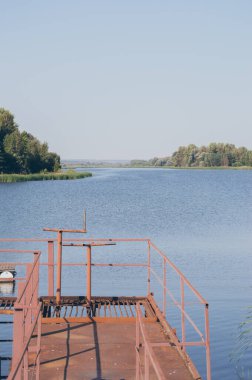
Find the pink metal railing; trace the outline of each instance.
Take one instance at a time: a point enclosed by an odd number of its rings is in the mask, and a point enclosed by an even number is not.
[[[151,248],[163,259],[163,278],[161,279],[153,268],[149,264],[148,271],[148,283],[150,284],[151,275],[152,273],[161,286],[163,295],[163,308],[162,312],[165,318],[166,316],[166,303],[168,296],[174,304],[179,310],[181,314],[181,342],[178,343],[183,351],[186,351],[186,346],[204,346],[206,353],[206,366],[207,380],[211,380],[210,344],[209,321],[209,306],[207,302],[183,274],[167,257],[155,244],[150,241],[148,243],[148,263],[150,263]],[[205,331],[202,333],[190,315],[185,311],[185,284],[194,295],[198,301],[203,307]],[[179,277],[180,287],[180,301],[176,299],[174,295],[166,285],[166,273],[167,267],[171,268]],[[186,341],[186,319],[199,336],[201,340],[194,342]]]
[[[16,379],[14,380],[28,379],[29,368],[28,357],[28,350],[36,353],[35,354],[34,366],[36,373],[36,379],[39,379],[39,365],[41,332],[41,313],[42,303],[38,301],[39,275],[39,261],[41,253],[39,251],[11,250],[1,250],[1,252],[25,253],[29,253],[33,252],[34,258],[33,263],[26,263],[26,275],[25,282],[19,282],[18,285],[17,298],[14,307],[13,343],[12,364],[8,379],[9,380]],[[37,339],[36,346],[31,346],[31,339],[37,326]]]
[[[179,311],[181,316],[181,339],[177,341],[178,348],[186,353],[186,346],[204,346],[206,354],[206,366],[207,380],[211,380],[210,348],[209,327],[209,318],[208,303],[201,295],[191,284],[187,278],[183,274],[151,240],[146,238],[144,239],[104,239],[63,239],[62,244],[69,242],[74,242],[70,245],[79,247],[84,244],[103,242],[116,243],[138,242],[147,243],[147,262],[141,263],[92,263],[91,261],[84,263],[63,263],[61,258],[60,262],[55,263],[54,258],[54,245],[57,239],[0,239],[0,242],[40,242],[47,243],[48,261],[39,264],[42,266],[47,266],[48,270],[48,296],[55,296],[55,276],[56,278],[58,299],[60,298],[61,292],[61,272],[62,266],[88,266],[91,274],[91,266],[139,267],[145,267],[147,270],[147,293],[151,295],[152,289],[152,278],[155,278],[161,286],[162,292],[162,314],[166,318],[167,300],[170,299]],[[185,290],[186,286],[196,298],[199,303],[203,307],[204,323],[204,332],[203,334],[186,309]],[[166,281],[168,268],[172,269],[173,272],[177,274],[179,280],[180,292],[180,300],[177,300],[171,290],[167,285]],[[186,341],[186,320],[189,323],[200,337],[200,341]],[[162,279],[157,273],[151,263],[151,257],[154,254],[162,259]],[[87,285],[87,293],[91,294],[91,275],[90,281]],[[57,267],[57,271],[55,275],[55,267]]]
[[[137,313],[136,314],[136,347],[135,345],[136,353],[136,380],[140,380],[140,378],[145,380],[149,380],[150,376],[150,364],[154,370],[156,377],[157,375],[157,380],[165,380],[165,376],[156,358],[153,350],[152,345],[148,340],[147,332],[145,330],[145,326],[143,321],[143,317],[139,303],[137,303],[136,308]],[[144,374],[141,367],[140,347],[144,347],[144,361],[143,365],[144,369]],[[164,346],[163,342],[162,344],[155,343],[155,347]],[[143,344],[140,343],[141,339],[139,338],[142,337]]]

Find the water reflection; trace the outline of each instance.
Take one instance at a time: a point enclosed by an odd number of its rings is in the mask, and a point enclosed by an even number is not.
[[[5,296],[12,295],[13,296],[15,292],[15,281],[11,282],[3,282],[1,283],[0,281],[0,294],[1,296]]]
[[[234,351],[231,355],[231,360],[234,364],[237,376],[241,380],[252,380],[252,365],[251,361],[252,353],[252,306],[248,308],[247,315],[244,322],[239,325],[237,339]]]

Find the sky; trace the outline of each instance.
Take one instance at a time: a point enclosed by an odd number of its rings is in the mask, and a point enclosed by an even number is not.
[[[8,0],[0,0],[0,106],[10,110],[21,130],[26,130],[41,140],[48,142],[50,150],[59,153],[63,159],[147,159],[157,156],[168,156],[180,146],[189,144],[206,145],[212,142],[226,142],[252,149],[252,0],[213,0],[209,1],[195,0],[113,0],[67,0]]]

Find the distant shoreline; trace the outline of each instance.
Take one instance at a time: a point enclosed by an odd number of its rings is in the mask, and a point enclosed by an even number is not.
[[[102,168],[107,169],[105,168],[130,169],[138,168],[145,169],[160,169],[193,170],[252,170],[252,166],[236,166],[238,167],[232,166],[200,167],[199,166],[195,167],[186,167],[164,166],[155,166],[139,165],[117,164],[94,164],[96,163],[88,165],[89,164],[78,164],[80,165],[72,164],[69,165],[67,164],[62,165],[62,168],[67,170],[80,169],[89,169]]]
[[[80,179],[93,176],[92,175],[92,173],[86,172],[77,172],[70,170],[72,171],[60,172],[45,173],[25,174],[0,174],[0,183],[13,183],[18,182],[35,181],[56,180],[69,180]]]

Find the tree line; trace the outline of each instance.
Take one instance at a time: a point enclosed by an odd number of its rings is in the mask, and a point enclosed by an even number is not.
[[[56,172],[60,167],[60,157],[56,153],[48,152],[48,143],[42,143],[35,137],[31,134],[25,131],[21,132],[14,120],[14,116],[7,110],[0,108],[0,173],[9,173],[26,174],[44,172]]]
[[[244,147],[237,147],[233,144],[216,143],[212,143],[206,146],[197,147],[194,143],[187,146],[181,146],[170,156],[161,158],[155,157],[147,161],[141,160],[135,160],[131,161],[131,166],[163,166],[186,167],[233,167],[252,166],[252,151]]]

